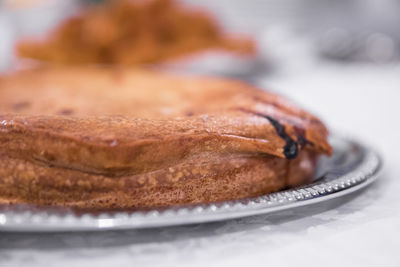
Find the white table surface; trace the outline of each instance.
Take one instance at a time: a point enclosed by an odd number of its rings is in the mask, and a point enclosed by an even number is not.
[[[145,230],[96,233],[34,234],[0,233],[0,266],[164,266],[304,266],[308,265],[331,266],[400,266],[400,115],[400,64],[364,65],[355,64],[345,65],[319,61],[307,54],[307,49],[301,52],[288,45],[269,49],[276,61],[286,62],[279,72],[257,79],[260,85],[287,95],[306,108],[320,116],[334,130],[357,137],[380,151],[385,161],[384,172],[380,180],[361,192],[340,199],[266,216],[259,216],[208,224]]]

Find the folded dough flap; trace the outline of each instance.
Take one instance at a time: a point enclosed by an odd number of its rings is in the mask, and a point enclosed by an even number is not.
[[[292,153],[292,158],[296,158],[298,150],[307,149],[322,153],[331,154],[331,148],[326,140],[328,134],[322,123],[312,122],[291,124],[288,118],[275,118],[258,113],[239,110],[213,114],[204,114],[187,117],[167,118],[157,120],[116,116],[74,117],[50,115],[38,116],[9,114],[0,116],[0,153],[52,166],[76,169],[86,172],[110,175],[117,175],[142,173],[175,165],[187,161],[209,161],[216,158],[235,155],[270,156],[289,158],[287,153]]]

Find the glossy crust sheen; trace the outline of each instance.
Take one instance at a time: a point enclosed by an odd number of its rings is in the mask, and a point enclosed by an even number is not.
[[[44,68],[22,72],[0,78],[0,204],[29,203],[44,205],[68,206],[77,209],[132,209],[226,200],[256,196],[307,182],[311,177],[317,157],[320,153],[331,154],[331,148],[327,142],[327,129],[317,118],[298,108],[282,97],[260,90],[242,82],[223,79],[171,75],[149,71],[126,69],[87,68]]]

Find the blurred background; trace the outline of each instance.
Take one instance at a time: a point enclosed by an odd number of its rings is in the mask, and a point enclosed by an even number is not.
[[[137,233],[131,233],[122,244],[112,238],[105,243],[99,238],[92,236],[94,242],[64,237],[32,237],[9,235],[1,245],[16,249],[6,254],[17,267],[20,262],[20,254],[40,262],[50,241],[61,248],[54,255],[79,255],[81,264],[93,254],[97,257],[96,263],[102,266],[103,250],[108,251],[110,246],[121,259],[129,263],[130,254],[138,257],[145,263],[154,262],[148,255],[157,256],[169,252],[166,263],[211,258],[214,262],[223,261],[219,255],[221,250],[230,263],[249,263],[265,257],[270,249],[269,262],[295,264],[311,255],[316,262],[332,261],[325,266],[333,266],[354,259],[365,266],[380,264],[399,267],[400,261],[394,248],[399,247],[400,207],[399,189],[400,127],[398,122],[400,91],[400,0],[254,0],[250,1],[230,0],[176,0],[172,7],[164,8],[171,1],[160,1],[160,6],[147,12],[140,25],[154,24],[157,29],[167,21],[175,21],[176,30],[151,31],[146,28],[142,33],[126,28],[136,13],[115,13],[123,19],[113,24],[107,18],[113,12],[92,11],[106,2],[99,0],[0,0],[0,73],[6,73],[48,62],[66,64],[141,64],[145,66],[226,76],[245,80],[258,86],[287,96],[322,118],[333,132],[354,137],[379,150],[386,161],[383,182],[373,187],[367,197],[357,197],[344,207],[337,205],[325,214],[320,210],[320,217],[308,218],[295,212],[287,218],[279,218],[264,227],[264,221],[244,220],[243,224],[232,222],[218,226],[210,232],[206,227],[190,228],[190,234],[185,229],[165,230],[165,236],[172,235],[160,244],[155,234],[139,234],[140,242],[136,243]],[[183,40],[175,51],[173,43],[169,54],[159,54],[160,47],[152,41],[161,31],[163,40]],[[208,13],[193,19],[194,14],[178,16],[174,11],[176,2],[181,7]],[[136,40],[144,40],[145,52],[136,53],[137,49],[129,50]],[[250,248],[254,257],[237,259],[240,251]],[[329,253],[344,247],[353,252],[334,257]],[[65,24],[66,19],[80,16],[84,22]],[[51,45],[37,48],[30,40],[41,40]],[[286,244],[291,243],[291,247],[281,245],[273,238],[282,238],[282,232]],[[85,52],[84,43],[88,42],[94,46]],[[44,248],[35,252],[29,249],[33,246]],[[89,247],[97,249],[98,253],[88,252]],[[101,52],[87,57],[95,49]],[[231,228],[238,228],[238,232],[232,234]],[[20,247],[25,248],[26,254],[21,254]],[[130,247],[129,253],[122,249],[126,246]],[[339,229],[344,229],[346,234],[339,234]],[[374,260],[367,256],[373,251]],[[183,60],[179,52],[185,50]],[[126,29],[115,34],[115,29]],[[301,231],[310,226],[311,231]],[[285,257],[290,253],[295,257]],[[185,255],[179,253],[183,248]]]

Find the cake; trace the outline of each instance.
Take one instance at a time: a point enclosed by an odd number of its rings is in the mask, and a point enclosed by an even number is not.
[[[0,77],[0,204],[32,204],[38,206],[53,206],[66,207],[75,210],[133,210],[222,201],[254,197],[307,183],[311,180],[318,156],[332,154],[332,149],[327,141],[328,131],[320,120],[284,98],[240,81],[220,78],[172,74],[131,68],[83,67],[44,67],[22,71]]]

